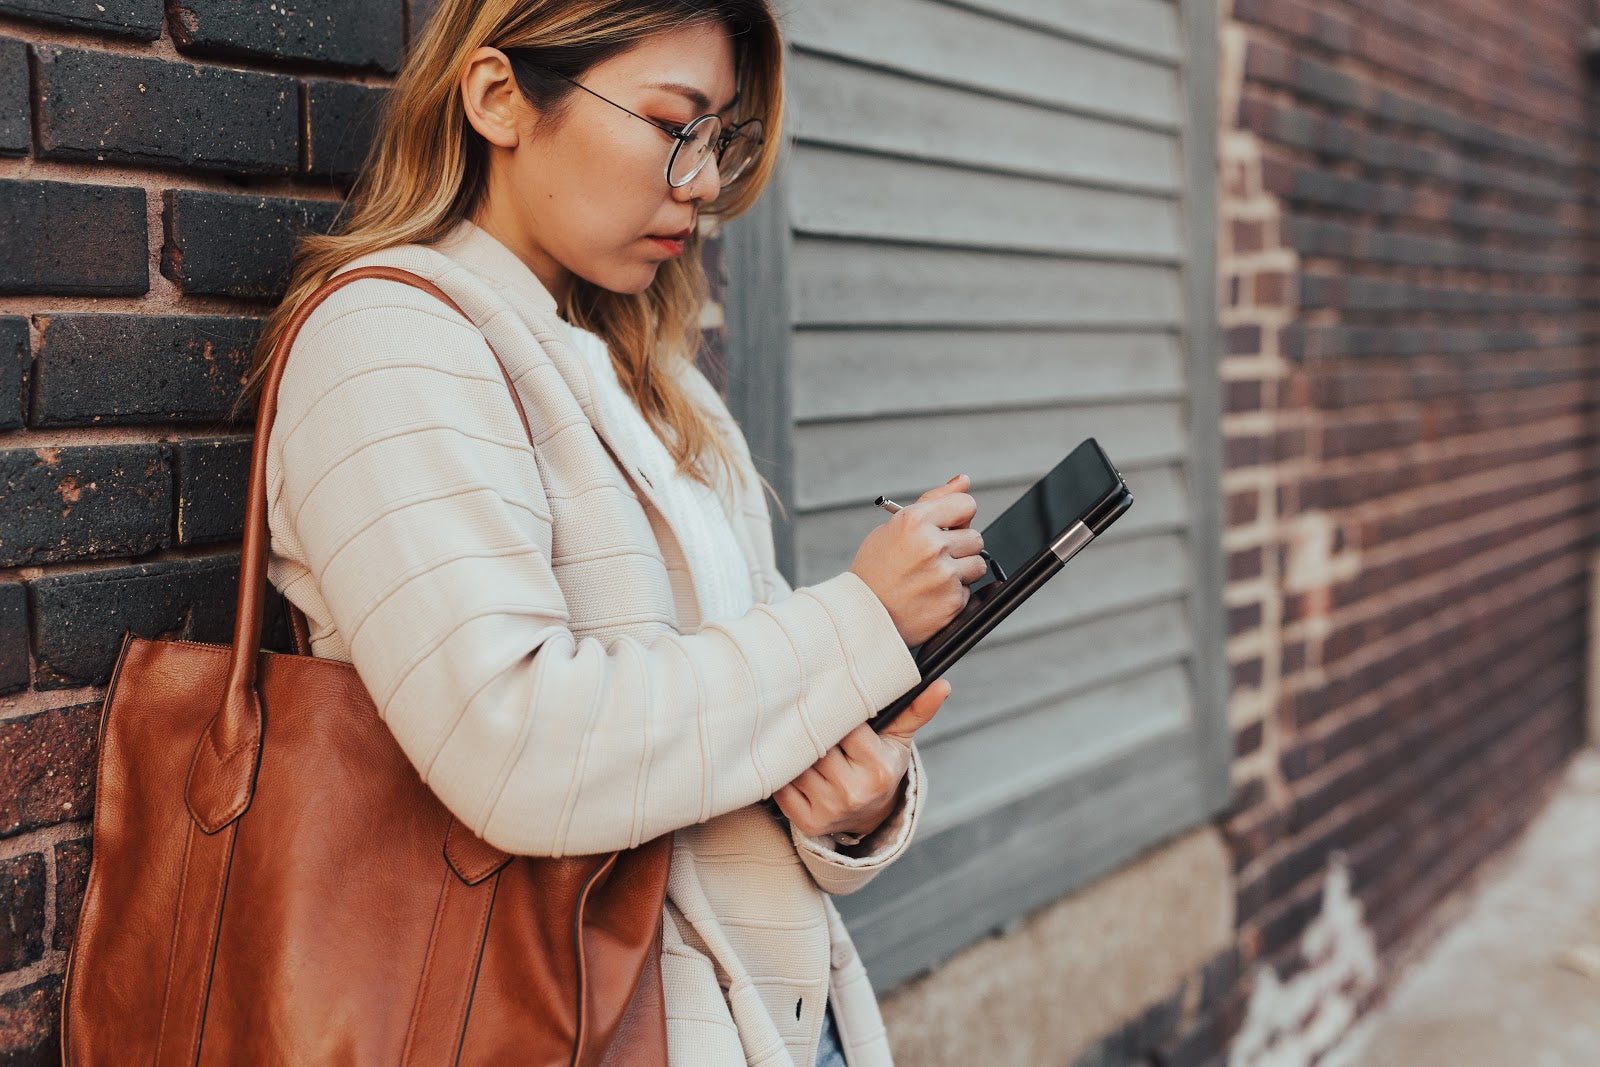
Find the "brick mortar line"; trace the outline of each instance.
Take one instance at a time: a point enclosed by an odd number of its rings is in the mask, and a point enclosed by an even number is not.
[[[1561,720],[1532,718],[1510,725],[1505,732],[1517,740],[1507,756],[1499,746],[1480,763],[1470,761],[1451,769],[1440,781],[1443,799],[1458,801],[1478,784],[1514,769],[1548,743],[1561,728]],[[1473,855],[1453,846],[1460,844],[1464,838],[1481,839],[1470,831],[1475,827],[1471,813],[1465,810],[1450,811],[1446,805],[1435,805],[1447,813],[1439,817],[1437,838],[1445,847],[1438,849],[1444,873],[1434,884],[1448,886],[1458,881],[1463,875],[1462,867],[1475,864],[1493,854],[1499,845],[1491,839],[1483,843],[1490,849]],[[1374,890],[1387,890],[1378,898],[1399,913],[1400,925],[1415,920],[1418,903],[1426,908],[1432,902],[1426,897],[1408,906],[1406,902],[1416,893],[1440,895],[1428,882],[1395,882],[1391,873],[1373,881]],[[1578,687],[1570,682],[1549,693],[1546,699],[1554,703]],[[1518,797],[1539,790],[1536,782],[1525,789],[1512,788],[1507,803],[1515,803]],[[1572,757],[1569,752],[1558,761],[1550,778],[1559,781],[1559,767]]]
[[[54,949],[52,945],[58,922],[57,901],[59,878],[55,856],[55,847],[65,842],[86,839],[90,827],[83,820],[56,824],[13,837],[0,839],[0,860],[36,853],[43,855],[46,873],[44,927],[42,932],[43,954],[40,959],[20,968],[0,973],[0,995],[4,995],[47,977],[64,974],[67,951]]]
[[[1236,873],[1237,884],[1242,888],[1257,883],[1285,858],[1319,841],[1341,825],[1348,825],[1370,814],[1373,806],[1386,800],[1386,792],[1381,783],[1393,783],[1393,778],[1375,780],[1334,805],[1312,822],[1293,832],[1284,831]],[[1292,907],[1294,892],[1290,891],[1266,902],[1249,921],[1254,921]],[[1404,738],[1392,734],[1377,738],[1366,749],[1369,755],[1374,748],[1387,752],[1404,744]],[[1451,782],[1467,769],[1469,763],[1447,771],[1443,777],[1430,778],[1427,784],[1434,785]],[[1251,813],[1262,811],[1267,818],[1286,815],[1286,810],[1268,811],[1256,807]],[[1329,824],[1342,815],[1343,824]]]
[[[1269,639],[1264,628],[1259,627],[1231,637],[1225,642],[1224,653],[1229,660],[1237,662],[1260,655],[1266,649]]]
[[[1336,157],[1369,170],[1399,176],[1417,185],[1430,181],[1438,183],[1441,190],[1458,190],[1466,186],[1489,188],[1492,196],[1516,198],[1515,202],[1532,202],[1543,206],[1541,210],[1558,210],[1580,206],[1585,172],[1581,162],[1564,168],[1558,177],[1536,167],[1522,167],[1501,157],[1484,161],[1484,151],[1438,138],[1408,138],[1376,128],[1370,121],[1357,125],[1341,123],[1367,137],[1380,138],[1424,149],[1453,159],[1474,160],[1492,182],[1488,185],[1461,177],[1445,178],[1401,164],[1378,165],[1368,164],[1358,155],[1341,155]],[[1264,136],[1248,131],[1262,140],[1263,157],[1288,167],[1322,170],[1321,162],[1331,153],[1274,136]],[[1263,82],[1250,81],[1251,99],[1260,99],[1282,110],[1328,121],[1332,117],[1327,107],[1308,106],[1306,102],[1269,89]],[[1549,183],[1555,189],[1530,189],[1517,185],[1518,178],[1531,170],[1538,181]],[[1319,204],[1316,209],[1337,218],[1341,208]],[[1537,215],[1531,210],[1521,214]]]
[[[1493,607],[1479,611],[1471,605],[1486,603],[1495,606],[1518,603],[1516,593],[1522,586],[1562,567],[1570,569],[1561,581],[1568,581],[1587,570],[1587,559],[1573,559],[1575,553],[1569,551],[1536,568],[1531,576],[1523,576],[1516,585],[1493,589],[1474,595],[1469,593],[1442,622],[1438,616],[1418,620],[1397,631],[1389,632],[1381,647],[1366,645],[1332,663],[1308,663],[1306,667],[1286,678],[1292,692],[1326,688],[1329,684],[1347,680],[1363,669],[1451,628],[1464,618],[1477,620]],[[1343,709],[1334,719],[1343,718],[1347,709]],[[1471,588],[1467,583],[1461,583],[1458,588]],[[1286,632],[1286,639],[1296,639]],[[1580,520],[1570,520],[1569,525],[1575,524]],[[1551,585],[1561,584],[1552,580]]]
[[[137,556],[131,556],[69,560],[48,564],[35,564],[24,567],[0,568],[0,579],[7,578],[29,580],[66,574],[83,574],[153,563],[215,559],[238,553],[241,542],[236,540],[185,546],[170,546]]]
[[[16,721],[36,715],[83,705],[103,703],[106,690],[105,686],[37,690],[30,689],[0,697],[0,722]]]
[[[1269,751],[1263,746],[1247,756],[1236,759],[1230,771],[1230,784],[1237,788],[1259,781],[1263,784],[1263,794],[1265,794],[1265,783],[1273,771],[1275,761]]]
[[[1283,220],[1278,217],[1278,206],[1272,195],[1259,192],[1249,197],[1238,197],[1231,200],[1222,207],[1218,217],[1223,222],[1279,222]],[[1231,150],[1235,155],[1235,163],[1244,150],[1236,148]],[[1237,256],[1253,256],[1257,253],[1233,253]],[[1241,133],[1237,130],[1231,130],[1230,134]],[[1273,244],[1266,248],[1274,248]]]
[[[0,36],[21,40],[27,44],[42,44],[129,57],[156,59],[201,68],[215,68],[246,73],[276,74],[308,79],[334,81],[384,88],[392,83],[396,75],[368,68],[353,68],[341,65],[327,65],[297,57],[285,57],[200,55],[180,51],[171,35],[168,18],[163,11],[159,37],[153,41],[28,21],[12,15],[0,14]]]
[[[1294,833],[1282,836],[1267,850],[1252,860],[1237,876],[1239,885],[1257,881],[1280,861],[1297,850],[1326,836],[1332,820],[1342,817],[1345,825],[1369,813],[1369,808],[1385,799],[1383,791],[1370,786],[1358,791]],[[1262,926],[1296,906],[1296,897],[1304,896],[1308,881],[1302,880],[1270,900],[1241,927],[1257,922]],[[1428,785],[1446,787],[1454,783],[1460,793],[1462,777],[1470,784],[1475,763],[1470,760],[1446,771],[1443,776],[1429,779]],[[1379,839],[1370,839],[1347,850],[1354,865],[1362,861],[1361,850],[1382,849],[1387,843]],[[1531,747],[1559,726],[1559,722],[1548,722],[1524,741],[1523,749]],[[1537,718],[1530,717],[1509,727],[1512,732],[1528,728]],[[1383,738],[1379,747],[1396,748],[1404,740]],[[1505,760],[1511,764],[1526,753],[1519,750]],[[1424,799],[1428,791],[1423,791],[1413,798],[1413,804]],[[1320,892],[1319,885],[1311,887]]]
[[[1337,20],[1349,28],[1363,21],[1356,14],[1364,10],[1369,19],[1382,21],[1386,26],[1385,39],[1398,41],[1409,45],[1418,38],[1420,31],[1411,24],[1394,18],[1384,9],[1375,9],[1358,4],[1351,4],[1338,14]],[[1493,67],[1511,67],[1517,58],[1516,54],[1503,47],[1495,47],[1492,51],[1475,51],[1465,48],[1451,40],[1462,27],[1451,21],[1446,32],[1420,38],[1425,42],[1445,46],[1458,55],[1463,56],[1482,66]],[[1255,31],[1276,36],[1296,43],[1298,51],[1313,51],[1321,58],[1330,54],[1311,38],[1293,35],[1287,30],[1252,22],[1247,24]],[[1302,11],[1319,9],[1307,4],[1299,3],[1292,5]],[[1473,37],[1474,44],[1486,39],[1479,35]]]
[[[1225,270],[1283,271],[1288,272],[1299,271],[1300,258],[1298,251],[1282,243],[1248,252],[1230,252],[1219,261],[1219,266]],[[1266,219],[1229,219],[1228,221],[1269,221]],[[1281,305],[1263,305],[1274,310],[1282,310]],[[1274,221],[1281,216],[1274,215]]]
[[[180,444],[201,439],[249,437],[253,435],[253,427],[242,425],[230,425],[214,428],[201,424],[174,429],[164,425],[108,425],[26,428],[0,434],[0,451],[25,448],[40,451],[49,449],[123,445]]]
[[[1570,556],[1560,554],[1537,567],[1516,586],[1490,590],[1464,600],[1461,607],[1443,624],[1428,630],[1423,629],[1431,620],[1420,620],[1393,634],[1382,652],[1389,658],[1405,650],[1404,638],[1420,630],[1411,644],[1420,643],[1462,624],[1476,621],[1491,613],[1530,604],[1551,591],[1583,577],[1587,566],[1581,560],[1575,569]],[[1421,672],[1413,670],[1395,675],[1337,712],[1324,715],[1315,721],[1294,731],[1296,739],[1313,741],[1323,739],[1349,722],[1375,712],[1398,695],[1390,690],[1399,689],[1403,692],[1454,667],[1433,661]],[[1290,691],[1295,694],[1325,688],[1327,668],[1309,668],[1290,677]],[[1537,584],[1537,594],[1524,592],[1529,584]]]
[[[1264,385],[1280,381],[1291,375],[1291,366],[1288,361],[1280,357],[1229,355],[1219,361],[1218,371],[1220,380],[1225,384],[1258,382]],[[1242,320],[1227,325],[1266,325],[1258,320]]]
[[[1254,410],[1235,412],[1224,412],[1220,421],[1223,439],[1267,435],[1278,429],[1280,409],[1264,406]]]
[[[64,974],[67,954],[65,950],[58,950],[46,947],[41,958],[22,968],[0,974],[0,997],[9,994],[43,979]]]
[[[66,841],[82,839],[87,836],[88,824],[81,820],[58,823],[22,834],[0,838],[0,860],[9,859],[32,853],[50,851],[55,845]]]
[[[1409,103],[1427,105],[1465,118],[1468,108],[1480,112],[1484,106],[1492,107],[1500,118],[1518,118],[1539,128],[1537,133],[1519,127],[1514,133],[1530,140],[1570,139],[1576,131],[1558,119],[1491,100],[1466,89],[1419,77],[1415,72],[1393,67],[1353,49],[1332,56],[1320,51],[1310,39],[1297,37],[1286,30],[1261,23],[1237,21],[1249,43],[1258,44],[1304,59],[1346,77],[1394,92]],[[1386,128],[1398,126],[1401,131],[1411,131],[1452,144],[1462,143],[1447,133],[1414,123],[1389,121],[1367,111],[1323,100],[1308,93],[1306,97],[1329,111],[1347,112],[1380,121]],[[1512,63],[1502,72],[1515,79],[1520,88],[1555,95],[1557,90],[1547,90],[1523,76],[1526,68]],[[1295,88],[1251,79],[1248,83],[1294,94]],[[1472,79],[1492,88],[1493,80],[1473,75]],[[1437,48],[1443,38],[1428,40],[1428,48]],[[1552,165],[1545,157],[1518,155]],[[1570,94],[1561,99],[1570,101]]]
[[[1589,460],[1576,450],[1554,453],[1541,459],[1520,462],[1513,467],[1503,467],[1471,472],[1450,478],[1436,479],[1392,495],[1338,509],[1341,516],[1353,524],[1403,517],[1424,507],[1461,502],[1484,492],[1505,487],[1518,481],[1534,480],[1539,476],[1579,472]],[[1449,525],[1460,520],[1450,520]]]
[[[238,298],[214,296],[183,295],[169,301],[157,301],[147,296],[55,296],[0,295],[0,315],[22,316],[30,319],[58,314],[93,313],[118,314],[140,314],[152,316],[215,316],[263,319],[276,306],[271,302],[256,301],[246,302]],[[36,350],[38,338],[35,331],[31,336]]]
[[[1318,478],[1395,472],[1433,462],[1467,459],[1491,454],[1497,444],[1504,450],[1507,431],[1518,433],[1518,445],[1546,444],[1558,441],[1569,441],[1587,427],[1580,412],[1560,415],[1547,415],[1524,423],[1457,434],[1431,442],[1419,441],[1409,445],[1333,458],[1325,458],[1309,455],[1270,464],[1257,464],[1244,468],[1232,468],[1229,472],[1271,468],[1280,471],[1279,484],[1300,484]],[[1549,436],[1533,438],[1523,436],[1538,428],[1549,426]],[[1394,461],[1376,469],[1373,464],[1384,460]]]
[[[1223,531],[1221,546],[1225,553],[1230,554],[1255,548],[1270,549],[1281,543],[1280,533],[1281,517],[1276,521],[1263,521],[1245,526],[1231,526]]]
[[[1382,543],[1369,549],[1354,548],[1361,564],[1360,572],[1417,559],[1454,548],[1479,536],[1504,530],[1529,520],[1572,509],[1574,494],[1587,494],[1589,488],[1580,481],[1546,489],[1533,495],[1469,516]],[[1585,503],[1581,496],[1577,503]]]
[[[1462,222],[1440,214],[1425,214],[1415,208],[1402,212],[1385,212],[1374,206],[1359,210],[1308,195],[1294,196],[1293,200],[1302,207],[1295,217],[1344,221],[1358,218],[1378,224],[1387,232],[1433,236],[1440,232],[1456,237],[1462,230],[1531,247],[1517,247],[1507,250],[1554,254],[1576,251],[1571,245],[1584,239],[1585,228],[1581,219],[1556,219],[1569,225],[1569,229],[1554,234],[1517,226],[1519,222],[1538,220],[1552,213],[1517,209],[1501,204],[1479,221]],[[1437,206],[1447,210],[1451,204],[1460,202],[1462,189],[1472,183],[1435,177],[1397,181],[1365,177],[1358,180],[1376,187],[1380,193],[1411,193],[1442,198]],[[1557,204],[1554,214],[1579,214],[1582,208],[1571,200],[1546,198],[1547,202]],[[1347,178],[1326,166],[1300,167],[1301,159],[1295,158],[1296,168]],[[1482,238],[1473,244],[1493,248],[1499,246]],[[1396,264],[1372,262],[1372,269],[1392,267]],[[1405,172],[1386,170],[1379,173],[1394,175]],[[1321,158],[1319,153],[1306,152],[1312,158]]]
[[[1533,680],[1533,675],[1543,675],[1551,669],[1565,662],[1568,657],[1559,650],[1554,653],[1547,653],[1542,664],[1537,664],[1530,670],[1526,673],[1526,677],[1522,678],[1523,683]],[[1348,798],[1324,813],[1312,822],[1301,829],[1296,837],[1301,833],[1309,833],[1325,821],[1331,816],[1336,816],[1341,810],[1341,806],[1351,801],[1361,797],[1367,790],[1360,790],[1349,798]],[[1510,720],[1502,721],[1502,726],[1513,731],[1516,729],[1525,728],[1531,721],[1535,721],[1539,718],[1534,715],[1526,715],[1526,717],[1518,718],[1510,718]],[[1443,784],[1443,782],[1447,782],[1469,766],[1474,765],[1474,761],[1470,760],[1457,766],[1442,777],[1436,777],[1428,780],[1439,784]],[[1562,717],[1549,717],[1549,705],[1540,705],[1549,719],[1543,729],[1559,729],[1562,722]],[[1383,738],[1390,750],[1400,750],[1406,743],[1404,738],[1396,736],[1390,742],[1389,735]],[[1569,688],[1573,688],[1574,682],[1572,679],[1555,688],[1555,693],[1561,693]],[[1455,723],[1461,731],[1466,731],[1470,728],[1463,719],[1460,723]],[[1462,736],[1470,736],[1470,734],[1457,733],[1453,731],[1450,736],[1460,740]],[[1479,743],[1476,741],[1466,742],[1466,747]],[[1443,788],[1440,792],[1446,793],[1446,799],[1451,791]],[[1513,757],[1506,761],[1513,764],[1518,759]],[[1334,778],[1339,776],[1328,776],[1328,781],[1333,781]],[[1493,780],[1493,772],[1485,775]],[[1453,758],[1459,758],[1459,753],[1453,753]],[[1326,827],[1325,827],[1317,833],[1326,833]],[[1576,617],[1580,613],[1571,613],[1571,617]],[[1379,781],[1389,781],[1389,779],[1379,779]],[[1454,792],[1462,792],[1458,787]],[[1350,767],[1346,766],[1346,774]],[[1326,768],[1318,768],[1319,772]],[[1301,781],[1309,781],[1309,779],[1301,779]],[[1550,699],[1548,693],[1546,699]],[[1315,788],[1309,792],[1315,792]],[[1502,705],[1500,701],[1497,705]],[[1298,781],[1295,785],[1299,785]]]
[[[1274,591],[1262,579],[1252,578],[1226,583],[1223,592],[1224,605],[1231,608],[1246,606],[1257,601],[1261,597],[1267,595]]]
[[[1291,677],[1297,688],[1343,680],[1381,658],[1393,648],[1397,634],[1391,631],[1382,650],[1371,650],[1366,645],[1328,663],[1322,659],[1329,639],[1336,635],[1436,596],[1471,588],[1473,578],[1480,578],[1502,568],[1496,566],[1499,553],[1481,552],[1447,570],[1390,587],[1378,596],[1366,598],[1333,613],[1295,621],[1282,626],[1283,641],[1306,645],[1306,665]],[[1535,546],[1541,551],[1566,550],[1562,558],[1572,558],[1580,552],[1575,539],[1551,541],[1553,534]],[[1436,629],[1449,626],[1436,615],[1410,623],[1401,633],[1432,624]],[[1550,530],[1562,530],[1581,526],[1587,519],[1571,518]],[[1540,533],[1521,542],[1528,546]],[[1458,579],[1458,572],[1465,572],[1466,580]]]
[[[1238,689],[1234,694],[1237,700],[1231,700],[1228,709],[1228,726],[1231,732],[1242,729],[1262,720],[1272,711],[1272,703],[1260,688]],[[1254,759],[1257,753],[1265,751],[1265,745],[1255,753],[1237,758],[1236,762]]]
[[[21,180],[70,182],[76,184],[144,188],[154,202],[161,203],[161,193],[168,191],[189,191],[227,194],[242,197],[257,196],[333,202],[344,200],[344,191],[326,180],[299,172],[284,174],[246,174],[188,166],[132,163],[125,161],[73,160],[53,160],[25,156],[0,159],[0,178]],[[240,180],[248,182],[248,187],[241,187]]]
[[[1401,82],[1411,86],[1421,86],[1423,91],[1415,96],[1436,107],[1444,107],[1440,99],[1465,99],[1481,106],[1489,101],[1483,96],[1476,96],[1418,75],[1416,71],[1387,66],[1384,62],[1351,53],[1340,53],[1339,58],[1351,56],[1355,63],[1388,77],[1364,79],[1373,82]],[[1323,64],[1351,77],[1363,77],[1355,71],[1339,67],[1308,38],[1295,37],[1285,30],[1250,22],[1250,31],[1265,37],[1274,37],[1272,43],[1296,54],[1316,53],[1315,58]],[[1487,88],[1494,83],[1490,75],[1501,74],[1517,77],[1525,72],[1525,67],[1518,66],[1516,56],[1504,56],[1504,61],[1460,48],[1444,35],[1427,39],[1427,45],[1436,50],[1441,44],[1457,54],[1463,54],[1480,66],[1486,67],[1482,80]],[[1552,119],[1496,103],[1503,114],[1512,115],[1548,126]],[[1390,27],[1406,30],[1406,36],[1412,31],[1384,13],[1366,8],[1366,19],[1380,19]],[[1521,77],[1520,84],[1540,93],[1556,94],[1558,90],[1549,90]],[[1535,24],[1532,20],[1517,27],[1515,34],[1522,35]],[[1555,46],[1566,45],[1566,38],[1552,37],[1549,43]],[[1353,27],[1363,19],[1340,19]],[[1402,40],[1390,32],[1383,35],[1389,40]],[[1419,51],[1409,42],[1404,42],[1409,51]]]
[[[1298,489],[1327,478],[1338,479],[1368,475],[1401,475],[1416,479],[1420,468],[1433,463],[1472,459],[1496,455],[1488,449],[1451,454],[1418,457],[1401,454],[1392,448],[1357,454],[1352,458],[1374,460],[1398,458],[1402,460],[1376,469],[1341,460],[1319,460],[1308,447],[1305,454],[1293,459],[1257,463],[1225,472],[1222,489],[1229,494],[1256,488],[1257,484],[1244,477],[1274,470],[1279,472],[1278,478],[1269,484],[1274,488]],[[1571,440],[1573,435],[1569,433],[1525,442],[1528,447]],[[1412,491],[1406,487],[1372,499],[1377,500]],[[1370,500],[1357,504],[1336,506],[1331,510],[1346,510],[1367,505]],[[1337,462],[1347,467],[1324,475],[1320,473]],[[1512,432],[1525,432],[1529,427],[1518,426],[1509,428]],[[1505,466],[1515,465],[1513,460],[1503,460]],[[1568,416],[1569,421],[1578,421],[1579,416]],[[1493,436],[1492,432],[1486,431],[1482,436]],[[1507,432],[1503,429],[1499,435],[1504,438]]]
[[[1284,109],[1305,112],[1367,135],[1412,143],[1447,156],[1475,160],[1498,177],[1509,178],[1519,169],[1532,171],[1539,179],[1574,189],[1581,184],[1585,166],[1580,159],[1567,164],[1504,146],[1490,149],[1414,123],[1397,123],[1370,110],[1341,107],[1298,87],[1254,77],[1247,79],[1241,99],[1258,99]],[[1398,164],[1380,168],[1383,173],[1410,176],[1415,186],[1460,189],[1462,180],[1414,171]],[[1498,184],[1489,187],[1498,195],[1535,198],[1545,203],[1573,204],[1572,196],[1559,197]],[[1270,145],[1296,161],[1320,159],[1324,153],[1289,142],[1271,139]],[[1468,112],[1460,106],[1439,106],[1457,118],[1467,118]],[[1566,141],[1569,137],[1545,138]]]
[[[1372,261],[1366,263],[1359,272],[1337,271],[1322,275],[1312,269],[1305,272],[1308,277],[1341,281],[1352,277],[1361,282],[1376,281],[1404,284],[1432,293],[1461,293],[1471,295],[1510,296],[1543,296],[1551,294],[1551,281],[1570,283],[1566,288],[1575,289],[1584,276],[1566,276],[1555,279],[1541,279],[1536,276],[1491,273],[1481,278],[1475,277],[1464,279],[1456,277],[1470,268],[1436,268]],[[1445,310],[1439,314],[1482,314],[1553,315],[1553,312],[1535,309],[1486,312],[1468,310]],[[1395,313],[1396,309],[1352,309],[1362,314],[1378,314]],[[1446,284],[1464,281],[1479,281],[1487,284]],[[1426,276],[1433,273],[1442,275],[1436,278]],[[1574,291],[1563,295],[1574,296]]]

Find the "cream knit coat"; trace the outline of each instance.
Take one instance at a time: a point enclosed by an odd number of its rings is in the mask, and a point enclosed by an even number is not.
[[[758,604],[742,619],[703,627],[684,553],[638,464],[595,403],[595,383],[538,279],[511,251],[472,223],[461,223],[433,247],[400,246],[350,263],[400,266],[433,280],[463,308],[465,319],[414,287],[367,279],[333,294],[307,321],[291,353],[268,446],[270,581],[309,617],[315,654],[352,662],[402,748],[447,808],[490,843],[515,854],[554,855],[606,852],[676,831],[665,916],[663,962],[670,1053],[674,1065],[813,1065],[826,1000],[831,999],[851,1067],[889,1063],[888,1045],[871,987],[828,895],[861,887],[908,846],[923,796],[921,761],[914,757],[901,807],[854,857],[783,825],[756,803],[798,775],[850,731],[919,680],[914,664],[881,602],[851,573],[791,593],[774,566],[769,515],[741,433],[710,384],[690,365],[679,374],[736,450],[746,483],[728,503]],[[526,408],[536,441],[530,446],[485,339],[504,362]]]

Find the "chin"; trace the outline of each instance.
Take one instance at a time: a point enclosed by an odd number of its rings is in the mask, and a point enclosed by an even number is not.
[[[633,295],[644,291],[654,282],[660,266],[660,262],[651,262],[641,265],[632,265],[605,271],[598,271],[591,275],[580,275],[593,285],[610,292],[625,295]]]

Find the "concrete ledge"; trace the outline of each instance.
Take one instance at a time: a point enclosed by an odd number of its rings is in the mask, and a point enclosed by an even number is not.
[[[907,984],[884,1000],[883,1011],[897,1062],[922,1066],[983,1064],[987,1067],[1068,1065],[1103,1036],[1173,992],[1186,976],[1232,945],[1234,936],[1234,890],[1229,859],[1218,830],[1208,825],[1149,852],[1113,874],[1031,916],[1009,933],[972,945],[930,975]]]

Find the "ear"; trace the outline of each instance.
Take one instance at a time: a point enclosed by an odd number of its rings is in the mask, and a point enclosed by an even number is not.
[[[471,126],[491,144],[503,148],[516,148],[526,121],[524,113],[527,104],[516,84],[509,59],[498,49],[485,46],[474,52],[460,80],[461,97],[467,119]]]

